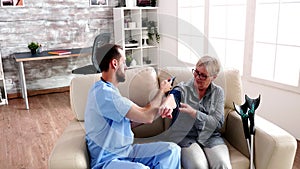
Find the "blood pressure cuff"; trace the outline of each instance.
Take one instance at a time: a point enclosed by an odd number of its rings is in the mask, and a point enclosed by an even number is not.
[[[174,110],[173,108],[172,117],[173,117],[171,122],[170,127],[172,126],[172,125],[176,120],[179,114],[179,110],[181,99],[181,92],[177,90],[176,90],[173,88],[170,92],[170,94],[173,94],[176,104],[176,108]]]

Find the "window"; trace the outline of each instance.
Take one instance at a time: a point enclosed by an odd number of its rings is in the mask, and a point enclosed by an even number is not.
[[[231,0],[213,0],[209,2],[209,14],[208,18],[209,22],[208,33],[208,38],[210,45],[208,45],[209,49],[209,53],[213,53],[215,51],[221,62],[224,67],[234,67],[240,70],[240,72],[243,72],[244,45],[245,32],[246,18],[246,0],[241,0],[237,1]]]
[[[178,15],[180,20],[178,25],[179,35],[178,55],[179,59],[187,62],[194,63],[198,60],[198,58],[206,54],[217,56],[225,67],[237,67],[242,73],[243,67],[244,43],[246,16],[246,0],[241,0],[237,1],[231,0],[212,0],[210,1],[195,1],[188,4],[184,1],[178,1],[179,10]],[[186,26],[180,22],[186,22],[190,24],[190,27]],[[195,28],[193,30],[189,27]],[[207,25],[204,23],[210,23]]]
[[[253,58],[251,76],[293,86],[298,86],[300,65],[300,22],[298,22],[300,14],[300,1],[294,1],[290,2],[286,0],[268,0],[270,1],[262,0],[257,0],[255,21],[254,38]]]
[[[232,67],[239,69],[244,76],[253,81],[298,92],[300,91],[300,22],[298,22],[300,14],[300,0],[224,0],[215,0],[195,1],[188,2],[184,1],[178,1],[178,13],[179,19],[189,23],[195,27],[198,31],[204,33],[201,35],[196,33],[190,29],[187,29],[178,22],[178,37],[179,35],[178,55],[179,59],[187,62],[194,63],[198,58],[207,53],[218,57],[225,68]]]
[[[180,9],[178,15],[178,59],[191,64],[194,65],[198,60],[204,53],[204,18],[204,1],[194,0],[188,1],[178,1],[178,6]]]

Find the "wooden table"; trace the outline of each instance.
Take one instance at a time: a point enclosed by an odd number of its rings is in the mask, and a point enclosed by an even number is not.
[[[52,55],[47,53],[50,51],[44,51],[41,53],[33,55],[29,52],[21,53],[14,53],[14,57],[17,63],[18,61],[19,65],[19,74],[22,92],[22,97],[25,99],[26,109],[29,109],[29,105],[28,100],[26,82],[25,78],[24,67],[23,62],[30,61],[44,60],[55,59],[67,58],[71,57],[86,56],[90,56],[92,52],[92,48],[77,48],[75,49],[63,49],[71,52],[71,54],[61,55]]]

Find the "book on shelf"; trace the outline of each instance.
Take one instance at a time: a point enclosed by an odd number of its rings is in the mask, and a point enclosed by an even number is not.
[[[49,51],[48,54],[59,55],[64,55],[71,54],[71,51],[65,50],[57,50],[53,51]]]

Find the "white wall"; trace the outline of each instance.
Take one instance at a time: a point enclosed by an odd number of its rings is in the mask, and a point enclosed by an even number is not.
[[[159,20],[160,26],[159,31],[161,36],[160,47],[160,67],[168,66],[169,65],[176,66],[180,66],[181,64],[179,60],[177,58],[177,34],[178,30],[177,25],[177,1],[171,0],[162,0],[164,1],[159,1]]]

